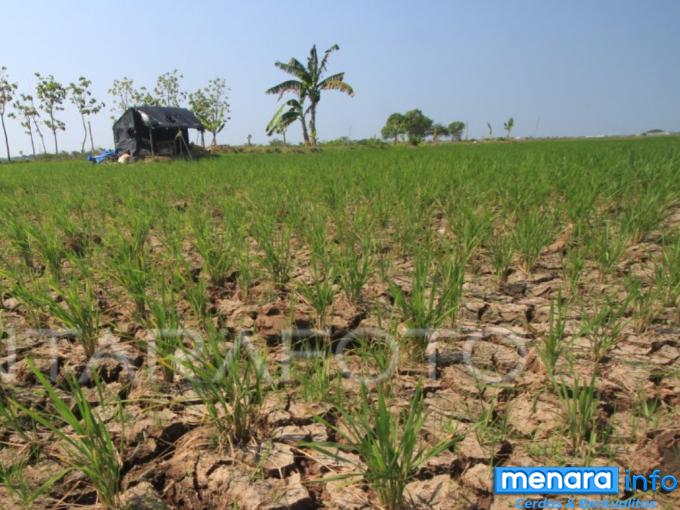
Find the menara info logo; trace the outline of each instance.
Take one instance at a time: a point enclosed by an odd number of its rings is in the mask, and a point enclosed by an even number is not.
[[[618,494],[618,479],[619,471],[617,467],[496,467],[494,471],[494,494],[513,494],[570,495],[613,495]]]

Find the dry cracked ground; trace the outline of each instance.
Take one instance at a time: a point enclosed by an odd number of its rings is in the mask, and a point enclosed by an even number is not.
[[[423,465],[406,488],[408,506],[420,509],[499,509],[512,507],[513,499],[493,498],[492,466],[501,465],[591,464],[680,473],[680,326],[678,309],[659,307],[644,328],[636,323],[634,310],[626,309],[615,346],[594,362],[591,339],[583,330],[583,322],[600,296],[624,296],[623,274],[634,274],[649,282],[662,248],[654,234],[628,248],[614,273],[603,278],[594,265],[586,266],[578,294],[589,297],[566,309],[564,341],[571,356],[562,356],[555,369],[557,379],[569,381],[577,373],[586,381],[597,369],[596,388],[599,398],[595,415],[599,433],[594,448],[573,448],[565,420],[565,409],[537,352],[550,329],[551,304],[570,293],[563,266],[570,242],[568,230],[545,251],[531,274],[515,269],[500,283],[483,251],[469,264],[455,330],[438,332],[427,347],[428,359],[413,351],[403,339],[396,371],[389,381],[392,409],[404,408],[419,382],[423,385],[428,416],[422,440],[431,443],[455,434],[456,445]],[[233,448],[218,448],[203,405],[180,375],[171,383],[150,380],[146,356],[137,344],[147,333],[134,324],[131,308],[100,289],[98,299],[105,318],[100,348],[129,357],[133,369],[115,358],[102,359],[93,364],[105,383],[105,394],[125,400],[123,415],[103,404],[91,386],[90,399],[123,449],[122,501],[130,508],[222,509],[233,508],[256,510],[339,508],[344,510],[379,508],[377,498],[363,479],[335,477],[352,471],[355,467],[301,445],[302,441],[337,440],[336,432],[316,419],[338,420],[333,406],[317,396],[306,394],[295,376],[266,394],[253,441]],[[270,373],[279,374],[284,352],[283,332],[290,327],[314,328],[314,311],[301,299],[292,304],[290,295],[274,289],[266,282],[257,282],[247,299],[236,292],[232,281],[210,291],[211,313],[232,332],[246,330],[256,348],[265,352]],[[66,334],[50,339],[19,336],[15,364],[6,351],[2,367],[12,366],[13,391],[28,393],[37,382],[26,361],[29,354],[46,375],[58,368],[57,385],[66,373],[83,374],[87,360],[80,344]],[[1,461],[5,466],[39,448],[41,454],[25,468],[26,481],[35,488],[60,471],[63,445],[48,432],[41,432],[30,446],[23,437],[5,429],[2,434]],[[72,508],[96,505],[96,495],[82,473],[70,472],[33,507]],[[372,311],[354,307],[337,295],[327,322],[332,342],[358,327],[385,325]],[[7,291],[1,298],[5,335],[26,330],[31,323],[25,306]],[[366,302],[392,303],[388,286],[377,280],[366,285]],[[335,359],[329,365],[350,400],[360,392],[356,378],[342,377]],[[408,293],[410,261],[398,263],[393,279]],[[344,359],[346,367],[357,370],[368,360],[350,352]],[[3,509],[19,507],[16,499],[2,486],[0,494]],[[680,500],[660,495],[660,506],[677,509]],[[293,374],[308,373],[304,360],[294,360]],[[680,224],[680,209],[666,220],[671,229]],[[296,267],[304,267],[305,251],[296,253]],[[293,278],[310,278],[309,270],[300,270]],[[162,244],[151,239],[152,248],[162,250]],[[397,324],[395,336],[405,329]],[[52,352],[58,353],[55,367]]]

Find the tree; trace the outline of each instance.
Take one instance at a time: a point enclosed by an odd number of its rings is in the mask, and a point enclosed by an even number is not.
[[[68,89],[70,96],[70,100],[76,107],[80,115],[84,131],[84,136],[81,147],[81,152],[85,152],[85,146],[89,132],[92,152],[94,152],[94,144],[92,134],[90,121],[85,117],[97,114],[106,105],[102,102],[99,102],[92,94],[90,90],[91,82],[87,78],[80,76],[77,83],[70,83]]]
[[[11,161],[11,157],[8,136],[5,123],[5,114],[14,97],[18,84],[10,82],[6,71],[6,67],[0,67],[0,121],[2,126],[8,162]]]
[[[392,113],[388,118],[385,125],[381,130],[381,134],[384,139],[392,138],[395,145],[398,142],[399,136],[406,132],[405,119],[403,115],[399,113]]]
[[[65,131],[65,123],[55,117],[58,111],[64,111],[63,105],[67,92],[63,85],[55,80],[53,75],[49,75],[44,77],[35,72],[38,82],[36,90],[41,109],[50,117],[42,122],[52,131],[55,145],[55,154],[58,154],[58,148],[57,131]]]
[[[511,116],[504,124],[504,129],[506,130],[507,134],[507,139],[510,139],[512,128],[513,130],[514,124],[514,120]]]
[[[114,98],[112,113],[115,114],[111,117],[114,119],[123,114],[126,110],[132,106],[135,95],[134,83],[133,80],[123,76],[122,80],[115,79],[111,87],[108,91],[109,95],[113,96]]]
[[[278,94],[280,99],[285,93],[289,92],[297,94],[299,103],[303,109],[303,114],[299,119],[302,125],[305,143],[315,146],[317,141],[316,117],[318,104],[323,90],[337,90],[353,96],[354,92],[351,86],[344,81],[344,72],[339,73],[323,78],[329,58],[334,51],[339,50],[339,46],[335,44],[325,51],[323,57],[320,62],[315,45],[311,48],[306,67],[298,59],[292,58],[286,63],[276,61],[275,66],[296,78],[287,80],[267,90],[267,94]],[[309,112],[309,131],[307,127],[305,117]],[[309,99],[309,107],[304,111],[305,103]]]
[[[460,121],[454,121],[449,124],[448,129],[450,135],[454,141],[461,141],[462,137],[464,131],[466,126],[464,122]]]
[[[486,124],[488,129],[489,137],[490,138],[492,137],[493,129],[492,131],[492,126],[488,121]]]
[[[176,68],[175,70],[161,74],[157,79],[156,84],[154,88],[153,95],[147,93],[143,86],[140,90],[143,95],[147,95],[150,100],[142,103],[147,104],[155,103],[159,106],[174,107],[181,107],[187,99],[187,92],[183,91],[180,83],[183,77]]]
[[[444,136],[448,136],[449,132],[447,127],[439,123],[437,123],[432,125],[430,129],[429,133],[432,137],[433,143],[437,143],[439,137]]]
[[[433,121],[422,113],[418,108],[413,110],[409,111],[404,114],[405,130],[408,136],[409,142],[414,145],[420,143],[427,134],[431,132]]]
[[[24,129],[25,133],[29,136],[31,144],[33,158],[36,154],[33,132],[33,125],[37,126],[37,119],[39,118],[39,114],[35,106],[31,95],[20,94],[20,99],[13,103],[14,113],[10,113],[9,116],[13,118],[20,118],[20,124]],[[42,140],[42,133],[38,132]],[[45,149],[43,139],[43,151]]]
[[[299,101],[295,99],[290,99],[279,107],[266,127],[267,136],[271,136],[275,133],[283,135],[283,143],[286,144],[286,132],[289,126],[295,122],[302,119],[304,124],[304,115],[303,108]]]
[[[229,120],[230,106],[228,102],[226,82],[223,79],[217,78],[209,81],[206,87],[188,95],[188,99],[190,107],[198,119],[212,136],[212,145],[216,145],[216,136],[224,127],[227,121]],[[201,133],[201,139],[204,145],[203,133]]]

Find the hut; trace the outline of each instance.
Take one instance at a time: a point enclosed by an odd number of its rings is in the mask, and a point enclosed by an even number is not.
[[[115,148],[120,152],[127,152],[133,156],[153,156],[157,155],[168,156],[176,156],[190,153],[188,142],[188,130],[193,128],[203,133],[204,127],[192,112],[183,108],[151,106],[139,106],[127,109],[119,119],[114,123],[113,127]]]

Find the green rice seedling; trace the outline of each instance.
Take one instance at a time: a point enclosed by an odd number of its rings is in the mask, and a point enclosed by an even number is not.
[[[314,309],[317,315],[317,328],[322,329],[325,327],[326,318],[329,310],[332,306],[336,294],[335,279],[332,271],[328,270],[322,273],[318,265],[314,263],[313,280],[312,284],[303,283],[298,290],[300,294]]]
[[[560,294],[557,299],[551,302],[549,316],[549,328],[544,340],[538,347],[538,353],[545,367],[551,382],[554,382],[556,366],[564,351],[565,347],[564,342],[565,336],[566,314],[566,303]]]
[[[291,230],[289,226],[285,224],[275,224],[270,218],[262,217],[258,217],[254,227],[253,235],[264,253],[262,262],[277,285],[281,286],[288,282],[290,278],[291,264]]]
[[[45,295],[50,291],[43,280],[33,279],[27,278],[28,275],[18,275],[12,286],[11,294],[25,306],[29,324],[39,328],[46,326],[48,317],[47,308],[45,302]]]
[[[196,237],[196,248],[198,252],[203,260],[204,268],[210,279],[210,283],[215,286],[223,286],[235,269],[236,261],[236,255],[232,245],[225,236],[221,236],[214,232],[205,221],[194,229],[194,233]]]
[[[83,347],[87,357],[91,357],[96,350],[98,343],[101,313],[90,282],[86,281],[81,284],[71,281],[67,288],[56,287],[52,289],[61,297],[61,303],[45,295],[38,296],[38,298],[53,317],[57,318],[66,328],[76,330],[78,334],[78,339]]]
[[[82,472],[96,490],[99,502],[104,508],[117,509],[120,505],[122,454],[122,445],[117,445],[104,422],[97,414],[75,379],[68,379],[71,402],[65,401],[42,373],[31,365],[31,369],[41,388],[46,394],[50,407],[50,411],[33,409],[16,403],[33,421],[51,432],[63,445],[65,455],[63,461],[67,470],[76,470]],[[105,401],[102,384],[95,375],[95,382],[101,406]]]
[[[513,241],[509,235],[505,234],[498,234],[491,237],[488,243],[488,249],[491,257],[491,261],[496,273],[497,278],[503,283],[507,278],[510,267],[512,263],[512,259],[514,250]]]
[[[466,204],[461,206],[458,214],[453,215],[452,220],[452,224],[455,235],[459,245],[466,260],[472,256],[479,246],[486,242],[492,232],[492,223],[493,217],[491,211],[483,207]]]
[[[633,276],[627,275],[623,282],[628,295],[627,300],[632,309],[632,321],[634,330],[637,334],[643,332],[651,324],[658,314],[659,310],[659,292],[657,288],[653,286],[645,288],[640,279]]]
[[[30,238],[28,233],[30,230],[27,225],[20,220],[16,218],[9,217],[6,221],[7,225],[6,231],[8,235],[12,246],[19,256],[27,269],[34,269],[34,264],[33,255],[30,243]]]
[[[327,401],[332,398],[332,392],[339,382],[339,378],[333,374],[332,363],[333,359],[330,352],[326,350],[310,352],[306,355],[306,361],[297,374],[297,378],[300,382],[300,392],[303,399],[310,402],[320,402]]]
[[[40,507],[47,507],[48,504],[45,498],[55,483],[65,476],[68,471],[61,470],[51,476],[41,484],[37,485],[30,480],[25,471],[28,466],[24,460],[7,465],[0,464],[0,483],[8,492],[11,498],[22,508],[30,509]]]
[[[29,228],[29,234],[38,251],[42,256],[55,282],[59,282],[62,274],[62,264],[66,256],[66,251],[64,247],[63,242],[54,230],[49,231],[38,228]]]
[[[611,274],[620,261],[629,243],[629,238],[615,231],[610,222],[606,221],[602,226],[594,231],[588,241],[591,255],[598,265],[602,276]]]
[[[122,236],[112,249],[109,272],[113,280],[125,289],[134,303],[137,316],[144,319],[147,313],[148,291],[151,281],[151,268],[150,263],[138,239],[137,244],[129,244]]]
[[[513,233],[514,244],[522,262],[523,268],[527,271],[531,271],[536,264],[543,249],[553,240],[555,230],[554,225],[554,221],[548,212],[537,208],[532,208],[521,213],[517,220]]]
[[[661,408],[662,402],[659,398],[651,398],[641,386],[636,395],[635,408],[637,416],[641,417],[653,427],[656,428],[658,425],[658,412]]]
[[[363,385],[360,397],[356,408],[352,409],[342,406],[338,408],[341,425],[334,425],[320,418],[318,420],[333,431],[338,439],[334,442],[306,442],[301,445],[351,465],[352,461],[342,454],[347,453],[358,455],[363,463],[356,465],[357,471],[329,479],[362,477],[375,492],[384,508],[391,510],[398,510],[404,507],[404,490],[406,485],[415,475],[420,467],[429,459],[454,446],[459,439],[455,436],[429,447],[424,444],[420,436],[425,423],[426,413],[424,408],[422,388],[418,387],[407,409],[400,412],[389,410],[383,390],[379,386],[375,402],[368,391],[367,387]]]
[[[239,251],[237,258],[237,283],[243,300],[247,300],[254,280],[256,277],[256,270],[253,259],[250,254],[249,250],[246,248]]]
[[[180,319],[176,309],[175,303],[171,300],[169,295],[164,287],[161,291],[161,298],[151,301],[149,308],[149,314],[148,325],[153,331],[155,346],[155,354],[161,363],[164,382],[169,383],[173,381],[175,372],[173,363],[176,350],[182,346],[182,332]]]
[[[363,245],[356,251],[353,246],[345,246],[339,253],[337,259],[337,265],[338,279],[340,286],[350,302],[356,305],[361,302],[363,289],[366,284],[374,266],[374,258],[368,246]]]
[[[574,247],[568,251],[566,255],[563,258],[563,266],[564,274],[568,284],[568,290],[572,297],[577,295],[579,287],[585,268],[585,256],[582,249]]]
[[[583,382],[575,376],[571,384],[562,381],[558,388],[558,395],[562,404],[563,417],[565,421],[566,430],[571,442],[572,451],[576,452],[580,451],[585,447],[589,447],[595,444],[598,438],[599,429],[598,418],[599,397],[595,388],[596,378],[594,373],[589,383]]]
[[[436,328],[442,325],[448,320],[453,320],[458,309],[464,278],[464,264],[458,255],[443,257],[432,270],[433,255],[430,249],[416,254],[414,271],[412,275],[411,292],[407,293],[395,284],[391,284],[391,292],[396,306],[401,312],[404,319],[409,326],[416,329],[429,329]]]
[[[497,460],[495,456],[499,446],[506,441],[510,433],[510,427],[508,415],[504,410],[499,407],[496,398],[493,401],[483,406],[482,410],[472,423],[472,429],[479,444],[488,447],[488,450],[491,454],[489,461],[490,466],[493,467]]]
[[[208,298],[206,285],[204,281],[199,279],[197,282],[185,281],[185,293],[187,301],[189,302],[194,313],[197,318],[202,324],[208,317]]]
[[[621,338],[624,324],[622,318],[626,304],[617,306],[611,299],[607,299],[605,302],[601,303],[589,314],[584,317],[581,330],[581,334],[589,338],[591,346],[591,360],[597,363],[607,356],[610,351],[617,345]]]
[[[633,243],[637,243],[644,239],[647,234],[660,225],[664,218],[666,207],[666,199],[663,190],[649,189],[626,193],[626,198],[623,202],[623,209],[620,220],[621,230]]]
[[[241,336],[235,338],[229,351],[225,342],[215,330],[210,330],[206,341],[198,352],[185,352],[184,359],[179,362],[189,371],[191,386],[206,406],[208,419],[217,432],[220,445],[233,447],[246,441],[257,434],[257,427],[260,423],[260,410],[266,391],[266,381],[264,380],[263,367],[258,364],[246,347]]]
[[[680,296],[680,236],[677,236],[674,242],[664,247],[662,254],[661,261],[655,266],[656,285],[661,289],[662,301],[665,306],[671,307],[676,305]]]

